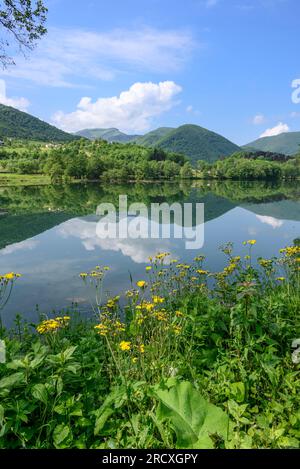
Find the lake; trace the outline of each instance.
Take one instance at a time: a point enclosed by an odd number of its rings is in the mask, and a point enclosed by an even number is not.
[[[236,255],[248,254],[242,242],[249,239],[258,240],[253,252],[256,256],[271,257],[278,254],[278,250],[300,237],[300,189],[298,184],[257,182],[242,183],[238,182],[181,181],[172,183],[119,185],[81,184],[29,187],[0,187],[0,273],[14,271],[22,274],[15,287],[12,295],[2,314],[4,325],[11,326],[17,312],[30,321],[36,321],[40,312],[50,314],[55,310],[72,307],[72,303],[78,304],[78,308],[87,313],[90,309],[89,302],[93,297],[93,292],[88,290],[79,277],[79,273],[91,270],[97,265],[107,265],[111,269],[105,280],[104,291],[114,295],[130,287],[130,277],[135,281],[148,278],[145,270],[149,257],[163,251],[169,251],[172,257],[190,263],[198,253],[207,255],[206,268],[212,272],[224,268],[225,258],[219,247],[230,241],[234,243]],[[99,218],[95,211],[100,203],[108,202],[118,206],[119,194],[126,194],[129,202],[144,202],[148,207],[152,203],[196,202],[205,204],[204,245],[201,250],[186,250],[184,239],[101,239],[97,236],[96,228]]]

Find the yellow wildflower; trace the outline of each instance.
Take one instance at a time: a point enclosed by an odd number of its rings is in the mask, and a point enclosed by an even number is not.
[[[142,280],[141,280],[137,282],[137,286],[140,288],[145,288],[147,285],[146,281]]]
[[[131,349],[131,342],[129,341],[121,341],[119,345],[119,348],[123,351],[130,351]]]

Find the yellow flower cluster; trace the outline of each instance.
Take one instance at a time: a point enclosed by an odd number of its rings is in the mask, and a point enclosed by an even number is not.
[[[84,272],[80,273],[80,277],[84,280],[88,278],[100,280],[104,277],[105,272],[110,270],[111,269],[107,266],[102,267],[98,266],[96,266],[95,269],[90,272]]]
[[[287,257],[293,257],[299,254],[300,254],[300,246],[290,246],[283,249],[280,249],[280,253],[282,253]]]
[[[69,324],[70,318],[70,316],[66,316],[62,317],[56,317],[55,319],[45,320],[40,324],[37,327],[37,332],[41,334],[45,334],[51,332],[56,332],[60,329],[65,327]]]
[[[243,244],[245,245],[249,244],[248,245],[252,246],[256,244],[257,242],[257,241],[253,239],[253,240],[244,241]]]
[[[2,275],[0,275],[0,281],[8,282],[21,277],[21,274],[16,273],[12,272],[9,272],[9,273]]]
[[[112,320],[108,318],[104,318],[103,322],[100,323],[95,326],[94,327],[94,328],[98,334],[102,336],[106,336],[109,334],[114,337],[120,334],[125,331],[125,324],[118,320]]]

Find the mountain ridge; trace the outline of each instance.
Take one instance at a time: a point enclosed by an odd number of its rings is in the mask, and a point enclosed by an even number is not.
[[[209,162],[213,162],[222,157],[228,156],[235,152],[240,151],[241,148],[221,135],[197,125],[189,124],[185,124],[177,128],[167,127],[161,127],[151,131],[142,136],[137,137],[132,135],[128,136],[131,142],[148,147],[158,147],[170,152],[181,153],[189,157],[191,162],[195,163],[199,160],[204,160]],[[88,138],[88,132],[99,132],[104,140],[109,135],[112,141],[120,142],[119,138],[120,134],[127,135],[117,129],[86,129],[76,133]],[[117,139],[113,141],[111,131],[118,131]],[[106,130],[109,134],[104,134]]]
[[[286,132],[275,136],[265,137],[260,138],[248,144],[243,146],[244,149],[251,149],[266,151],[274,152],[283,153],[287,155],[294,155],[300,151],[300,132]]]
[[[14,138],[28,140],[34,140],[48,142],[70,142],[79,138],[73,135],[63,131],[50,124],[47,123],[38,118],[27,113],[6,105],[0,103],[0,138]]]

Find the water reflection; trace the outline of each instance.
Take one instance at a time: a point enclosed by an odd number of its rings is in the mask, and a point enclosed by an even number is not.
[[[292,243],[300,234],[300,191],[296,184],[273,184],[256,183],[246,184],[222,182],[202,183],[197,181],[191,184],[150,184],[107,187],[96,185],[79,185],[0,189],[0,272],[15,271],[24,274],[3,314],[6,324],[12,323],[14,313],[24,313],[28,319],[36,319],[36,304],[44,312],[69,306],[72,301],[79,302],[82,308],[88,309],[88,293],[78,277],[79,272],[89,270],[99,264],[111,266],[111,270],[105,286],[113,295],[130,286],[130,274],[135,281],[146,276],[145,266],[149,257],[160,251],[170,251],[172,256],[190,262],[197,253],[185,249],[184,239],[141,239],[103,240],[96,237],[96,208],[102,201],[114,203],[117,207],[119,194],[127,194],[129,203],[142,202],[148,206],[153,202],[201,202],[205,203],[205,243],[201,252],[207,255],[207,266],[209,270],[216,271],[224,266],[224,259],[217,247],[231,240],[235,243],[237,254],[243,254],[242,240],[256,237],[258,242],[254,252],[265,257],[276,255],[280,247]]]

